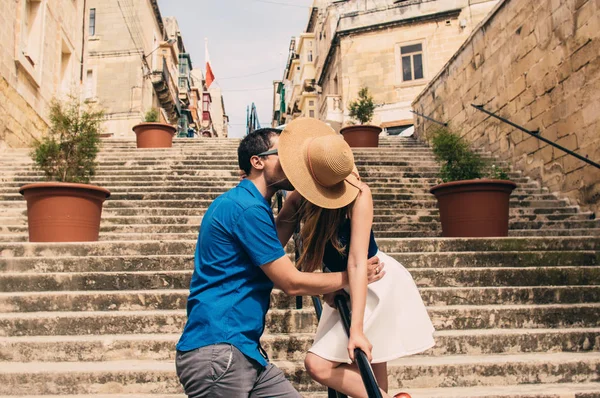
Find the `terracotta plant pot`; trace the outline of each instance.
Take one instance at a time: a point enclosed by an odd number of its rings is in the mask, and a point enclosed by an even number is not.
[[[137,148],[168,148],[172,147],[172,141],[177,129],[169,124],[159,123],[140,123],[132,128],[136,135]]]
[[[379,135],[383,129],[379,127],[371,125],[356,125],[354,126],[349,126],[342,128],[340,132],[343,136],[344,139],[350,147],[378,147],[379,139]]]
[[[513,181],[481,179],[443,183],[432,188],[430,192],[435,195],[438,201],[438,205],[442,227],[442,236],[447,237],[499,237],[508,235],[509,199],[512,191],[517,187]]]
[[[29,242],[71,242],[98,241],[100,222],[103,202],[111,195],[107,189],[97,186],[85,184],[48,182],[23,185],[19,191],[25,198],[27,202]]]

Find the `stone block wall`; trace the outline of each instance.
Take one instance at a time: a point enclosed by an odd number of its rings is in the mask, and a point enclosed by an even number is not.
[[[600,211],[600,170],[521,131],[488,116],[473,108],[470,104],[482,104],[485,108],[531,130],[539,129],[541,135],[600,164],[600,0],[542,0],[536,1],[502,0],[445,66],[413,102],[413,109],[441,121],[447,122],[476,148],[482,148],[503,159],[511,161],[515,168],[538,180],[554,192],[559,192],[571,199],[573,203],[596,212]],[[427,141],[436,125],[416,116],[416,136]]]
[[[47,114],[49,102],[54,98],[62,98],[72,90],[76,93],[80,84],[81,50],[83,18],[83,9],[82,2],[67,0],[43,0],[39,2],[38,17],[40,22],[39,29],[27,45],[37,47],[36,55],[33,64],[28,65],[25,51],[28,50],[25,44],[23,22],[26,13],[25,0],[3,0],[0,15],[0,149],[8,147],[28,147],[35,138],[39,137],[47,131]],[[70,60],[67,64],[62,53],[66,51],[71,54]]]

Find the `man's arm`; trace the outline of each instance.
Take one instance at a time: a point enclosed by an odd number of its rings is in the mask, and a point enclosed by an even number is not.
[[[334,292],[348,286],[347,272],[317,273],[302,272],[296,269],[294,265],[286,255],[274,261],[263,265],[260,267],[276,286],[290,296],[303,295],[319,295]],[[370,262],[368,269],[368,283],[372,283],[381,279],[385,274],[385,272],[376,272],[374,269],[382,267],[374,262]]]

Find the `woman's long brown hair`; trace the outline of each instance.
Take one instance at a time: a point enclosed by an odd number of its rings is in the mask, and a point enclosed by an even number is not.
[[[312,272],[321,268],[326,243],[330,241],[338,252],[344,253],[345,248],[339,240],[338,233],[340,227],[347,217],[349,206],[338,209],[325,209],[317,206],[304,199],[299,210],[301,226],[302,249],[300,257],[296,263],[303,272]]]

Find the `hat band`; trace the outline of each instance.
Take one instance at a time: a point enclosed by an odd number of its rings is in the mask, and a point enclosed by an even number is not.
[[[312,144],[316,137],[309,141],[307,148],[307,157],[309,168],[311,175],[316,182],[320,185],[327,188],[327,186],[321,183],[317,177],[313,169],[312,162],[311,164],[310,149]]]
[[[361,192],[362,192],[362,188],[359,186],[350,181],[348,178],[346,178],[343,180],[352,186],[356,188]],[[350,173],[353,175],[360,181],[360,177],[354,172]]]

